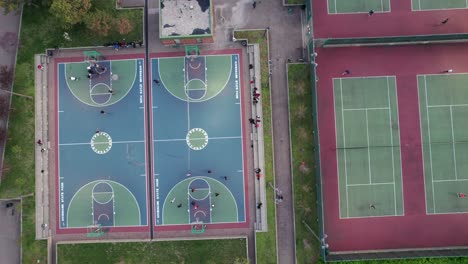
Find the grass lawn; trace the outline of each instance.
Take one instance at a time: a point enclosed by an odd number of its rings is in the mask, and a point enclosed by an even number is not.
[[[296,235],[296,257],[298,263],[315,263],[319,257],[319,244],[316,239],[307,228],[303,222],[304,221],[311,227],[316,234],[319,234],[317,225],[316,186],[315,163],[314,159],[315,151],[315,145],[313,132],[312,99],[312,95],[310,69],[310,64],[289,64],[288,69],[289,105],[291,133],[291,145],[293,170],[294,192],[295,219]]]
[[[334,262],[332,263],[341,264],[467,264],[468,262],[468,258],[465,258],[460,257],[456,258],[423,258],[419,259],[403,260],[382,260],[364,261],[342,262]],[[324,262],[319,262],[322,263]]]
[[[64,244],[58,245],[57,253],[58,257],[58,263],[65,264],[77,263],[78,264],[85,263],[89,264],[120,263],[130,264],[135,263],[162,263],[166,264],[195,263],[211,264],[218,263],[247,264],[246,239],[227,239],[225,240],[202,240],[180,241],[125,243],[70,244]]]
[[[272,155],[273,149],[272,141],[271,120],[270,90],[268,76],[269,78],[268,59],[268,40],[264,30],[254,30],[252,31],[247,30],[243,31],[234,31],[234,37],[238,39],[247,39],[249,43],[258,43],[260,50],[261,76],[261,85],[262,103],[264,134],[265,178],[267,185],[270,181],[274,186],[273,163],[273,159]],[[257,263],[276,263],[277,259],[276,244],[275,206],[274,199],[274,191],[270,188],[266,187],[267,197],[267,210],[268,232],[256,232],[256,245]]]
[[[35,240],[35,202],[33,197],[28,197],[22,199],[22,231],[21,244],[22,242],[22,263],[47,263],[47,240]]]
[[[14,92],[34,96],[34,53],[44,53],[46,48],[99,45],[111,41],[120,40],[124,38],[128,40],[137,40],[142,39],[142,24],[143,12],[139,10],[114,10],[115,2],[110,0],[92,2],[99,8],[108,12],[113,16],[124,16],[135,23],[133,32],[122,37],[115,31],[111,31],[108,37],[100,37],[86,29],[84,25],[77,25],[66,30],[71,38],[69,42],[62,37],[65,31],[50,13],[47,6],[34,7],[26,4],[23,12],[21,33],[14,84]],[[35,183],[34,174],[34,146],[35,141],[34,134],[34,101],[23,97],[13,96],[12,101],[12,108],[9,119],[8,138],[6,148],[4,165],[6,169],[0,188],[0,198],[6,198],[16,197],[34,192]],[[35,210],[34,198],[25,198],[22,205],[23,225],[22,245],[23,263],[36,263],[36,259],[45,260],[47,253],[45,241],[36,241],[34,232]]]
[[[290,5],[303,5],[305,4],[305,0],[285,0],[285,4]]]

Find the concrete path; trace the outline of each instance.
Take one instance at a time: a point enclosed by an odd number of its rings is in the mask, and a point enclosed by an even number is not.
[[[20,24],[21,16],[21,12],[12,12],[8,15],[4,15],[4,9],[0,7],[0,65],[5,65],[14,72],[14,68],[16,63],[16,57]],[[8,123],[8,116],[11,97],[9,93],[5,92],[1,92],[0,97],[0,119],[0,141],[0,179],[2,179],[4,154],[6,142],[6,135]],[[12,85],[9,87],[2,87],[3,90],[11,91]]]
[[[12,201],[4,200],[0,202],[0,224],[1,228],[0,235],[0,249],[1,263],[16,264],[20,264],[20,246],[19,248],[20,240],[20,211],[17,207],[21,204],[19,200]],[[6,205],[13,202],[13,206],[7,208]]]
[[[270,55],[272,71],[271,86],[271,98],[273,122],[274,166],[276,187],[281,190],[285,200],[276,206],[277,219],[277,231],[278,263],[295,263],[294,210],[292,196],[292,179],[291,172],[288,100],[288,93],[286,83],[286,64],[288,57],[295,61],[302,57],[302,48],[301,25],[300,8],[296,7],[289,11],[287,7],[282,7],[282,0],[258,1],[255,10],[250,0],[239,0],[234,2],[227,0],[218,0],[215,5],[215,20],[220,24],[216,26],[216,41],[220,44],[231,41],[230,29],[247,29],[270,28]]]
[[[13,209],[20,204],[16,200],[14,208],[5,208],[5,202],[0,202],[0,226],[3,226],[0,230],[0,254],[2,263],[20,263],[20,217],[19,210]],[[16,57],[21,16],[19,12],[12,12],[8,15],[4,15],[4,10],[0,7],[0,65],[6,65],[13,73],[16,62]],[[2,135],[0,138],[0,179],[3,177],[4,155],[7,136],[6,137],[11,99],[10,93],[2,91],[0,95],[0,135]],[[1,87],[2,90],[11,91],[12,85],[9,87]],[[17,212],[15,214],[13,210]]]

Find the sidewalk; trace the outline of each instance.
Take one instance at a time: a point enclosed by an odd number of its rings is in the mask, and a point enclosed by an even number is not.
[[[11,80],[14,80],[14,71],[15,67],[21,16],[21,12],[12,12],[7,15],[3,14],[4,10],[0,8],[0,40],[0,66],[7,66],[8,71],[11,71],[12,76]],[[2,229],[0,232],[0,239],[1,249],[2,263],[21,263],[21,253],[19,241],[21,236],[20,231],[20,214],[14,214],[14,209],[6,210],[3,201],[0,205],[2,209],[3,220],[0,219],[2,224]],[[11,101],[11,95],[7,92],[1,92],[0,95],[0,167],[0,183],[3,176],[3,164],[7,134],[9,113]],[[12,83],[7,87],[0,87],[3,90],[12,92]]]
[[[0,30],[0,66],[6,65],[13,74],[16,64],[16,57],[20,24],[21,16],[21,12],[12,12],[7,15],[3,14],[4,10],[0,8]],[[0,154],[1,152],[0,161],[0,183],[3,176],[3,164],[5,147],[6,143],[9,111],[11,100],[11,95],[7,92],[0,92]],[[12,83],[9,87],[0,87],[2,90],[11,91],[12,89]]]

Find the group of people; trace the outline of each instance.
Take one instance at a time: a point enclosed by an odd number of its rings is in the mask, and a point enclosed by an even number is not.
[[[87,78],[90,79],[94,77],[94,76],[103,74],[108,69],[105,67],[103,67],[96,63],[91,63],[90,66],[87,67],[87,73],[88,71]]]
[[[115,42],[103,44],[105,45],[103,46],[112,47],[117,51],[121,48],[133,48],[142,47],[143,43],[142,39],[137,41],[132,41],[128,42],[124,41],[115,41]]]
[[[253,102],[254,104],[258,103],[260,95],[259,91],[258,93],[258,89],[259,88],[255,87],[253,89]]]
[[[259,116],[256,116],[255,120],[254,118],[249,118],[249,122],[257,128],[261,125],[260,124],[261,121]]]

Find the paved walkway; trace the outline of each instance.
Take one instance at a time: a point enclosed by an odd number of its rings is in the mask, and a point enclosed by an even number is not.
[[[20,263],[20,214],[16,208],[20,202],[16,201],[14,208],[5,208],[5,202],[0,202],[0,231],[0,253],[2,263]],[[5,65],[14,72],[16,61],[16,56],[20,23],[20,13],[13,12],[5,16],[1,7],[0,9],[0,65]],[[3,164],[6,141],[6,137],[11,97],[9,93],[3,92],[0,95],[0,144],[0,174],[3,174]],[[9,87],[2,87],[3,90],[11,91],[12,85]],[[17,211],[16,213],[13,213],[13,209]],[[0,175],[1,180],[3,175]]]
[[[21,215],[18,206],[20,206],[20,200],[0,200],[0,224],[1,228],[0,239],[0,249],[1,263],[16,264],[20,264],[20,248],[19,244],[20,240],[20,221]],[[6,205],[13,202],[13,206],[7,208]]]
[[[289,12],[287,7],[282,6],[282,0],[268,1],[257,1],[257,5],[254,10],[251,0],[240,0],[236,1],[220,0],[215,4],[216,38],[216,46],[228,45],[232,37],[231,33],[232,29],[249,29],[270,28],[270,51],[272,63],[271,94],[273,135],[275,180],[276,187],[281,190],[285,200],[276,207],[277,220],[277,231],[278,263],[295,263],[294,211],[292,196],[292,179],[291,172],[288,97],[286,82],[286,64],[288,57],[295,61],[302,57],[302,43],[301,30],[300,7],[295,7]]]
[[[12,12],[8,15],[4,15],[4,9],[0,7],[0,65],[5,65],[14,72],[14,68],[16,63],[16,55],[20,23],[21,16],[19,12]],[[6,140],[5,142],[7,132],[9,107],[11,99],[9,94],[5,92],[1,92],[0,97],[0,171],[0,180],[2,179],[4,154]],[[2,87],[2,89],[10,91],[12,87]]]

